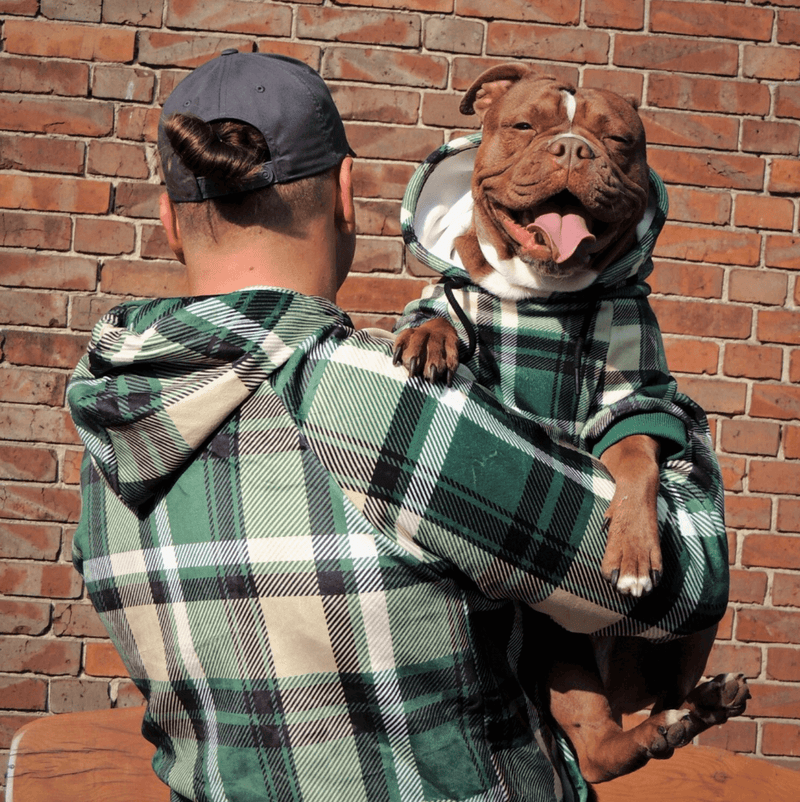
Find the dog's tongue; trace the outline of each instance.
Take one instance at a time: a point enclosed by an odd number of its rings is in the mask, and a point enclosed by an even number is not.
[[[553,260],[558,264],[563,263],[575,254],[583,243],[591,244],[596,241],[596,237],[589,231],[585,214],[581,211],[571,210],[566,210],[562,213],[553,209],[536,216],[534,221],[526,226],[526,230],[534,237],[537,232],[542,234],[551,248]]]

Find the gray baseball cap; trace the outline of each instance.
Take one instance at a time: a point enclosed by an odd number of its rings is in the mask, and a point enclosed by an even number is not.
[[[313,176],[334,167],[347,155],[354,155],[347,141],[342,121],[327,86],[317,72],[302,62],[285,56],[263,53],[241,53],[234,49],[226,49],[216,58],[198,67],[176,87],[165,102],[159,122],[158,144],[168,196],[175,202],[196,202]],[[222,182],[218,179],[197,177],[187,169],[172,148],[164,132],[164,121],[174,113],[188,113],[208,122],[224,119],[238,120],[254,126],[265,136],[271,159],[262,166],[258,175],[243,182]]]

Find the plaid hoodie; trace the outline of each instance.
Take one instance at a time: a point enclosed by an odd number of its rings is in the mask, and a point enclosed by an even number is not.
[[[642,601],[616,595],[601,578],[602,520],[614,488],[601,463],[503,407],[464,372],[450,389],[427,386],[392,365],[390,334],[355,330],[334,304],[282,290],[256,288],[222,296],[127,302],[103,316],[68,387],[68,404],[87,449],[82,472],[83,507],[73,558],[126,666],[148,702],[143,731],[157,746],[153,767],[177,800],[351,802],[447,800],[548,802],[585,798],[585,788],[569,769],[516,677],[535,671],[541,645],[523,623],[532,607],[579,631],[637,633],[657,639],[707,627],[722,615],[726,603],[724,562],[715,537],[716,513],[698,493],[695,537],[673,537],[686,505],[664,498],[666,571],[661,588]]]

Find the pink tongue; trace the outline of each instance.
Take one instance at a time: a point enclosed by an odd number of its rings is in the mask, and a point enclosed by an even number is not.
[[[532,234],[538,231],[545,236],[551,248],[553,258],[556,263],[561,264],[575,254],[581,244],[585,242],[589,244],[596,241],[595,236],[589,231],[585,217],[579,213],[569,211],[562,215],[554,210],[540,215],[530,224],[525,228]]]

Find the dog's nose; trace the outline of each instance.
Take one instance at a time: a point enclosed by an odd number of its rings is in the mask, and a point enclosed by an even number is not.
[[[587,160],[595,158],[595,153],[590,143],[583,138],[566,134],[558,137],[552,141],[547,150],[561,162],[569,164],[575,161]]]

